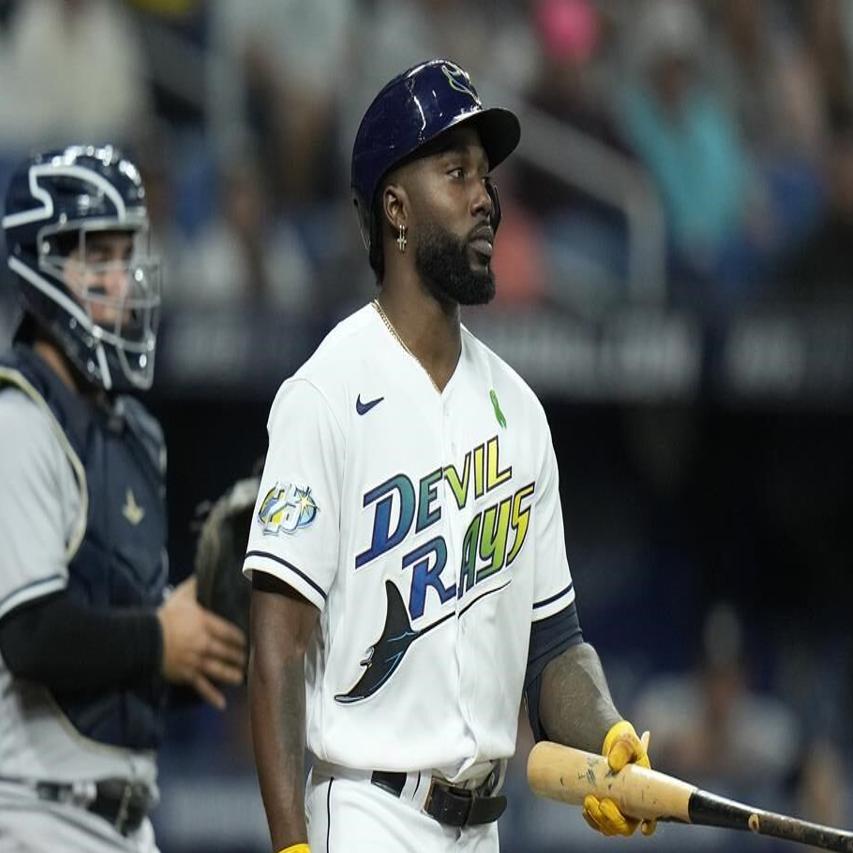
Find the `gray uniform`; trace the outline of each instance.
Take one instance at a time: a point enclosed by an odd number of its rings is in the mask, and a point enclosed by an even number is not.
[[[156,767],[154,753],[106,745],[84,737],[75,730],[44,687],[12,678],[0,654],[0,778],[10,781],[0,781],[0,853],[47,850],[96,852],[122,850],[149,853],[156,851],[151,825],[147,819],[135,833],[123,837],[107,821],[85,809],[96,779],[119,778],[147,785],[156,797]],[[80,464],[50,410],[39,400],[30,398],[21,390],[9,388],[0,397],[0,618],[25,603],[66,588],[69,562],[81,540],[86,523],[86,496],[80,485]],[[39,798],[33,784],[42,780],[75,783],[74,802],[50,802]]]

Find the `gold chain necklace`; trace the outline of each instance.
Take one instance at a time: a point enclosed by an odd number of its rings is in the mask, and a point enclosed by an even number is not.
[[[372,303],[390,333],[407,353],[415,360],[428,377],[436,392],[441,393],[441,391],[431,375],[420,360],[400,336],[384,311],[378,299],[374,299]]]

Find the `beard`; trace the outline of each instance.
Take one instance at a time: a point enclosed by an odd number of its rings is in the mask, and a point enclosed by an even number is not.
[[[490,264],[480,270],[472,267],[467,237],[460,240],[441,226],[432,223],[421,231],[415,255],[416,269],[431,295],[442,303],[453,302],[462,305],[485,305],[495,297],[496,287]]]

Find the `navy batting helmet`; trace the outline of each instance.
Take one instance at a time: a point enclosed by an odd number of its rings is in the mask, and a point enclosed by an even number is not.
[[[143,187],[138,169],[114,147],[74,146],[35,155],[17,168],[8,187],[2,224],[5,232],[9,267],[14,273],[23,307],[60,346],[85,378],[107,390],[151,387],[160,301],[159,263],[148,254],[148,220]],[[119,260],[101,257],[103,250],[96,249],[98,231],[130,235],[127,256]],[[108,288],[107,281],[120,283]],[[69,270],[73,259],[75,274]]]
[[[353,147],[351,166],[351,185],[365,243],[370,248],[370,221],[376,194],[382,178],[394,167],[445,131],[464,122],[476,124],[491,170],[504,160],[516,147],[520,138],[520,126],[517,117],[507,109],[484,107],[468,73],[450,60],[433,59],[412,67],[387,83],[369,106],[360,124]],[[492,189],[493,199],[498,210],[496,195]]]

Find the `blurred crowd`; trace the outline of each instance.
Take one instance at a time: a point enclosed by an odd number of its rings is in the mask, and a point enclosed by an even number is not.
[[[349,196],[349,156],[358,121],[375,92],[394,74],[424,58],[443,54],[469,70],[485,101],[506,103],[522,117],[522,145],[497,174],[504,216],[496,247],[497,309],[539,309],[589,317],[635,300],[657,300],[713,319],[753,305],[853,303],[853,0],[101,0],[0,0],[0,198],[11,168],[29,151],[75,140],[119,142],[140,162],[148,191],[154,241],[164,263],[165,316],[199,308],[225,316],[246,307],[294,318],[338,318],[373,294],[374,286]],[[582,466],[564,501],[582,619],[602,648],[619,707],[652,733],[651,756],[657,766],[722,793],[837,824],[851,814],[839,757],[850,743],[842,710],[851,708],[849,605],[826,588],[820,611],[834,615],[825,628],[760,619],[770,640],[749,636],[749,625],[788,567],[813,565],[822,577],[841,576],[838,554],[850,554],[847,510],[810,527],[824,505],[790,486],[770,438],[763,476],[751,454],[738,481],[713,457],[694,467],[670,460],[683,475],[664,512],[656,513],[655,493],[665,493],[667,461],[683,443],[656,422],[648,453],[657,459],[634,524],[649,523],[644,534],[620,533],[618,515],[632,499],[623,479],[608,484]],[[175,717],[164,764],[161,820],[165,849],[252,849],[247,837],[266,850],[246,731],[244,696],[224,720]],[[525,798],[522,761],[509,776],[512,804],[503,834],[508,851],[610,848],[562,809]],[[659,566],[638,548],[634,565],[617,549],[632,536],[646,546],[661,530],[694,537],[705,559],[662,566],[673,543],[654,542]],[[655,849],[779,849],[749,838],[742,848],[724,836],[660,827]],[[821,468],[804,447],[799,481],[818,489],[816,471],[835,471],[831,493],[849,497],[850,480],[829,450]],[[752,584],[751,615],[726,602],[745,580]],[[684,499],[711,483],[695,507],[705,526],[691,531]],[[602,529],[590,555],[578,531],[598,517]],[[762,501],[780,507],[757,535],[752,525]],[[705,578],[683,598],[675,582]],[[199,442],[196,417],[185,428]],[[664,585],[672,584],[672,601],[661,600]],[[565,447],[584,442],[572,433]]]
[[[712,314],[759,301],[833,302],[849,295],[849,239],[853,230],[853,4],[840,0],[450,0],[0,0],[0,183],[22,151],[75,139],[120,141],[140,159],[150,191],[155,237],[166,264],[166,294],[170,302],[218,307],[261,302],[289,312],[343,311],[372,290],[350,206],[347,160],[358,119],[379,87],[394,73],[430,55],[447,55],[468,69],[486,99],[506,101],[521,112],[525,131],[519,155],[497,175],[506,210],[496,261],[500,303],[587,313],[637,298],[663,299]],[[661,260],[639,275],[633,259],[636,245],[648,246]],[[590,155],[613,168],[585,169]],[[636,187],[646,188],[638,208]]]

